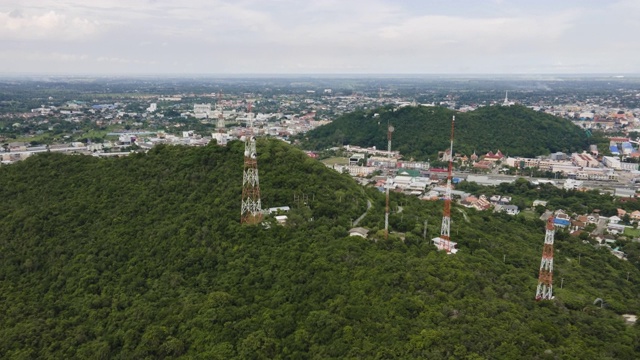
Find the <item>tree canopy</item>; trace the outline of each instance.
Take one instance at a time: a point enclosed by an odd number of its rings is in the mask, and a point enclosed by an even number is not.
[[[584,131],[567,120],[543,113],[531,110],[523,106],[516,105],[508,107],[500,106],[483,107],[468,113],[457,112],[440,107],[406,107],[395,109],[388,107],[367,111],[362,110],[343,115],[332,122],[308,132],[301,137],[301,146],[310,149],[323,149],[334,146],[346,144],[387,149],[387,124],[392,124],[395,129],[393,136],[393,149],[401,152],[406,158],[425,159],[429,158],[434,159],[437,153],[448,148],[450,137],[452,116],[456,115],[454,152],[469,155],[476,151],[478,155],[499,150],[506,155],[532,157],[558,151],[567,152],[586,150],[589,140]]]
[[[0,358],[15,359],[42,358],[141,359],[150,358],[238,359],[375,358],[537,359],[551,358],[636,359],[640,344],[638,327],[625,325],[619,314],[637,312],[639,306],[640,274],[632,265],[563,233],[557,236],[555,277],[564,279],[564,288],[555,287],[556,300],[539,302],[533,301],[544,234],[542,221],[452,207],[452,236],[461,249],[455,257],[438,251],[423,237],[424,221],[428,221],[427,240],[437,234],[443,204],[392,193],[390,239],[347,237],[350,222],[372,205],[361,224],[376,233],[383,225],[384,196],[375,189],[363,189],[346,176],[333,171],[280,141],[258,141],[261,188],[265,206],[292,206],[287,225],[279,226],[267,217],[268,226],[243,226],[239,224],[242,171],[242,142],[232,142],[226,149],[213,146],[198,148],[159,146],[146,153],[118,159],[42,154],[0,169],[0,300]],[[604,306],[593,305],[594,298],[603,298]]]

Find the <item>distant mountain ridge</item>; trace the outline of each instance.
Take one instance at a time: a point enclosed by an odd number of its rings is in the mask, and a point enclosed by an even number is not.
[[[503,154],[511,156],[533,157],[558,151],[571,152],[586,150],[588,146],[588,139],[584,131],[567,120],[543,113],[534,111],[523,106],[516,105],[483,107],[471,112],[462,113],[440,107],[405,107],[394,110],[389,107],[366,111],[361,110],[341,116],[329,124],[317,128],[305,134],[300,145],[305,148],[318,150],[342,144],[346,144],[387,149],[387,124],[392,124],[395,129],[393,136],[393,150],[399,150],[405,158],[413,158],[421,160],[434,159],[438,152],[446,150],[449,146],[451,119],[455,115],[455,133],[454,152],[470,156],[474,151],[479,155],[500,150]]]

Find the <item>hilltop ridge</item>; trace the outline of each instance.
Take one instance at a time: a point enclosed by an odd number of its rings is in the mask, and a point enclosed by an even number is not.
[[[456,129],[454,151],[469,156],[475,151],[478,155],[499,150],[506,155],[532,157],[557,151],[570,152],[585,150],[588,145],[588,139],[583,130],[566,120],[548,114],[537,112],[520,105],[480,107],[475,111],[464,113],[438,107],[415,107],[409,106],[395,109],[387,107],[366,111],[362,110],[341,116],[331,123],[312,130],[305,134],[301,142],[301,147],[318,150],[338,145],[346,144],[370,147],[386,148],[386,131],[388,122],[396,128],[393,137],[394,150],[398,150],[406,158],[414,158],[419,160],[434,159],[438,152],[448,148],[452,116],[456,116],[455,125]]]
[[[286,226],[243,226],[239,225],[243,143],[233,142],[226,148],[208,147],[159,146],[146,153],[115,159],[42,154],[0,169],[0,315],[0,358],[190,358],[205,359],[404,358],[529,359],[552,358],[636,359],[640,342],[638,326],[626,326],[619,315],[639,309],[640,272],[631,265],[566,234],[557,238],[556,276],[567,278],[553,302],[533,302],[544,233],[542,221],[455,208],[452,212],[452,234],[461,251],[455,256],[446,255],[422,238],[424,220],[437,225],[442,205],[392,193],[391,209],[402,203],[403,212],[393,211],[389,220],[392,230],[404,233],[404,241],[394,234],[386,241],[346,236],[350,222],[365,211],[367,199],[373,204],[362,222],[375,235],[382,227],[385,199],[377,190],[360,188],[350,177],[332,171],[284,142],[261,139],[258,143],[261,189],[266,206],[291,205]],[[310,193],[307,204],[294,202],[294,193]],[[427,239],[439,232],[433,224],[427,230]],[[592,304],[597,296],[606,300],[603,308]]]

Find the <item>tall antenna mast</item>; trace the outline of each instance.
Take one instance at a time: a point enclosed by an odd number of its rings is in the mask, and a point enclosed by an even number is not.
[[[385,239],[388,239],[388,235],[389,231],[388,230],[389,208],[389,194],[391,183],[390,169],[388,169],[386,184],[386,200],[385,223]],[[392,134],[395,128],[391,125],[388,125],[388,160],[389,167],[391,164],[391,146]]]
[[[262,214],[258,173],[256,143],[253,128],[253,114],[251,111],[251,103],[248,104],[248,131],[245,142],[244,161],[243,186],[241,209],[241,223],[250,225],[260,223],[262,219]]]
[[[553,253],[554,235],[555,231],[554,226],[554,216],[551,216],[547,221],[544,245],[539,274],[539,281],[536,292],[536,301],[543,300],[549,300],[553,299],[552,289],[553,267]]]
[[[222,95],[220,90],[218,93],[217,99],[218,97],[217,105],[218,111],[219,111],[217,123],[217,127],[219,135],[218,136],[218,141],[219,145],[226,145],[226,138],[223,134],[225,133],[225,123],[223,111],[222,100]]]
[[[453,156],[454,127],[455,123],[455,116],[452,117],[450,143],[449,160],[447,182],[445,190],[444,209],[441,227],[440,240],[440,244],[439,248],[446,251],[447,253],[451,253],[450,226],[451,218],[450,220],[451,198],[452,178]]]

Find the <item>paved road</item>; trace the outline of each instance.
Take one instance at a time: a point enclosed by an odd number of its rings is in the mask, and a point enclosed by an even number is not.
[[[465,211],[459,208],[456,209],[463,214],[464,218],[464,219],[468,224],[470,221],[469,219],[468,216]]]
[[[357,226],[360,221],[365,217],[372,205],[370,200],[367,200],[367,210],[357,219],[353,222],[353,227]]]
[[[464,172],[453,172],[452,176],[466,179],[468,175],[473,175],[486,176],[491,179],[514,181],[518,178],[522,177],[528,180],[554,181],[556,185],[562,186],[566,179],[552,179],[510,175],[498,174],[471,174]],[[594,189],[605,188],[616,188],[633,189],[640,186],[633,186],[636,184],[631,184],[627,174],[626,177],[621,176],[620,181],[603,181],[587,180],[583,181],[583,186]]]

